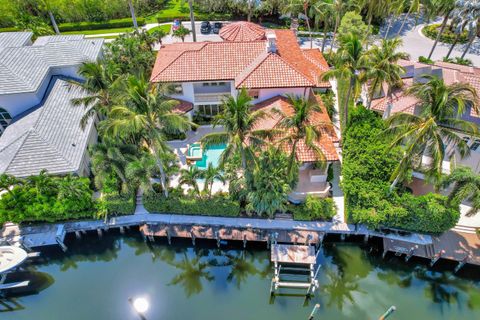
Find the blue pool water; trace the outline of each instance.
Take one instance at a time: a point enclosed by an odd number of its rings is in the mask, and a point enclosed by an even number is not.
[[[207,168],[209,163],[211,163],[214,167],[218,167],[221,154],[225,150],[226,146],[226,144],[221,144],[217,145],[213,145],[203,149],[203,151],[202,160],[198,160],[195,165],[200,169],[205,169]]]

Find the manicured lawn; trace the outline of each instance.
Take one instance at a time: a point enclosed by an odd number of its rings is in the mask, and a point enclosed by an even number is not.
[[[175,19],[179,19],[184,21],[189,19],[189,9],[188,2],[183,0],[169,0],[166,4],[164,9],[159,11],[159,12],[145,17],[147,23],[154,23],[158,22],[157,19],[160,19],[165,22],[172,21]],[[213,14],[198,12],[198,10],[194,10],[195,19],[200,21],[205,20],[228,20],[231,16],[227,14]]]
[[[168,25],[161,25],[153,28],[149,30],[148,29],[148,33],[150,33],[150,34],[156,31],[157,30],[162,30],[166,32],[166,33],[170,33],[171,28],[171,24],[166,24]]]
[[[126,27],[124,28],[102,29],[96,30],[90,30],[74,31],[62,32],[62,34],[79,34],[92,35],[99,34],[118,33],[122,33],[131,32],[134,30],[133,27]]]

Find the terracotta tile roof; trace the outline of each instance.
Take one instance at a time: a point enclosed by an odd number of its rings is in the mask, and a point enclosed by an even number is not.
[[[393,107],[391,113],[392,114],[399,112],[413,114],[415,110],[415,106],[418,104],[419,100],[412,96],[405,95],[405,90],[413,84],[413,78],[403,79],[403,87],[401,88],[394,89],[392,94],[393,96]],[[371,109],[378,111],[383,113],[387,106],[387,96],[371,100]],[[383,90],[386,91],[386,88]]]
[[[328,161],[335,161],[339,160],[338,153],[337,155],[333,142],[339,142],[325,108],[320,99],[319,103],[323,111],[315,113],[311,120],[312,124],[318,124],[325,123],[325,126],[322,126],[320,130],[322,134],[316,144],[320,147]],[[259,123],[256,129],[261,130],[272,129],[276,127],[281,119],[279,115],[273,112],[274,109],[280,110],[287,115],[291,115],[293,113],[293,109],[288,98],[283,96],[276,96],[255,105],[253,110],[263,110],[269,115]],[[299,162],[315,162],[320,160],[313,150],[312,150],[306,146],[305,141],[301,141],[297,144],[296,157]],[[288,143],[283,143],[281,146],[282,150],[287,153],[291,152],[292,145]],[[316,102],[318,102],[315,96],[311,92],[311,99]],[[277,141],[281,139],[284,135],[280,135],[274,138]]]
[[[287,62],[281,58],[276,53],[265,53],[261,55],[235,79],[235,87],[260,88],[268,88],[272,87],[276,88],[297,87],[312,87],[312,82],[307,77],[298,71]]]
[[[193,110],[193,103],[180,99],[175,99],[171,98],[171,100],[179,101],[178,102],[178,104],[174,106],[173,111],[180,114],[184,114],[192,110]]]
[[[295,87],[330,87],[330,83],[320,81],[321,75],[328,69],[328,65],[319,50],[312,50],[304,51],[300,49],[295,34],[290,30],[275,30],[277,51],[276,53],[267,54],[265,40],[242,42],[215,42],[193,43],[179,43],[162,46],[157,56],[150,81],[155,82],[179,82],[196,81],[235,80],[236,87],[245,86],[252,88]]]
[[[260,40],[265,38],[265,29],[259,25],[251,22],[240,21],[240,22],[231,23],[221,28],[219,35],[223,40],[228,41],[235,41],[239,42]]]
[[[433,64],[436,66],[438,66],[442,68],[446,68],[456,70],[463,73],[469,73],[473,74],[476,72],[474,67],[461,65],[457,64],[440,61],[438,61]]]

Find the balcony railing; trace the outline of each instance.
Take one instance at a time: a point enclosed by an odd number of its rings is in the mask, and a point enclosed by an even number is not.
[[[219,103],[223,101],[226,97],[230,96],[230,92],[225,92],[221,93],[202,93],[196,94],[194,95],[195,103]]]

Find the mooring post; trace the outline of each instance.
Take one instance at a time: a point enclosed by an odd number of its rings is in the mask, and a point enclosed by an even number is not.
[[[219,232],[217,231],[215,231],[215,238],[217,241],[217,247],[220,248],[220,241]]]
[[[79,231],[75,231],[75,234],[77,239],[81,239],[81,232]]]
[[[312,238],[313,238],[311,234],[308,234],[307,237],[307,245],[310,246],[311,244],[311,242]]]
[[[405,258],[405,262],[408,262],[413,255],[415,250],[415,247],[411,247]]]
[[[245,250],[247,243],[247,238],[245,234],[243,236],[243,247]]]
[[[364,243],[368,243],[369,238],[369,234],[368,233],[364,235]]]
[[[167,229],[166,231],[167,241],[170,246],[171,244],[171,236],[169,231]]]
[[[100,238],[102,237],[103,233],[102,234],[102,229],[101,228],[97,228],[97,233]]]
[[[316,303],[314,307],[308,318],[308,320],[313,320],[320,307],[320,304]]]
[[[445,252],[445,250],[441,250],[440,252],[435,255],[432,259],[430,263],[430,267],[434,267],[433,266],[441,257]]]
[[[386,256],[388,252],[389,251],[384,249],[382,254],[382,258],[383,260]]]
[[[192,230],[191,232],[190,235],[191,233],[192,245],[195,246],[195,235]]]
[[[393,314],[394,311],[396,311],[396,307],[395,306],[391,306],[382,316],[380,316],[379,320],[384,320],[388,318],[391,314]]]
[[[343,232],[340,236],[342,242],[345,241],[346,236],[345,235]]]
[[[125,228],[122,226],[120,226],[119,229],[121,234],[125,234]]]
[[[152,233],[148,235],[148,238],[150,242],[155,242],[154,235],[153,237],[153,233]]]
[[[459,260],[459,264],[455,267],[454,272],[455,273],[457,273],[467,262],[469,258],[469,254],[467,254],[460,262]]]

